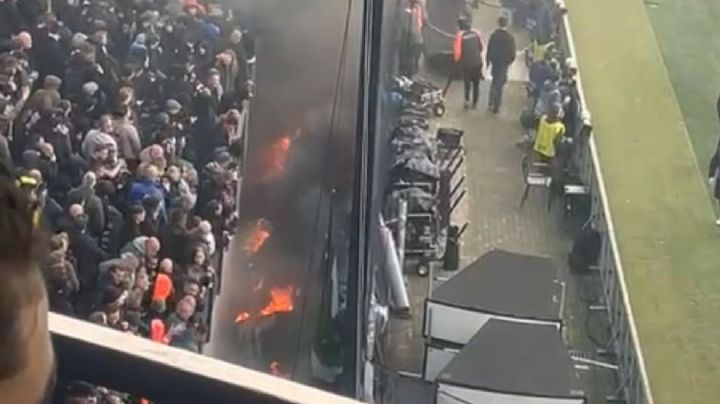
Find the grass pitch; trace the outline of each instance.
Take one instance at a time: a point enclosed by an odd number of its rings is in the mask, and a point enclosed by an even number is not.
[[[720,127],[716,110],[717,99],[720,94],[720,22],[720,0],[653,0],[647,8],[682,113],[701,169],[706,170],[720,138]]]
[[[646,6],[642,0],[567,0],[582,75],[595,133],[634,314],[656,404],[703,404],[717,401],[720,394],[720,231],[713,225],[713,212],[704,181],[704,164],[699,168],[695,151],[708,140],[699,135],[690,138],[688,128],[699,133],[710,132],[710,124],[699,118],[685,122],[685,114],[702,114],[695,109],[703,101],[693,101],[681,110],[648,14]],[[692,95],[694,90],[677,87],[681,101]],[[704,63],[695,61],[698,66],[683,68],[689,76]],[[710,114],[714,113],[714,96],[709,106]],[[675,0],[665,0],[664,3],[682,3]],[[678,46],[678,52],[691,51]]]

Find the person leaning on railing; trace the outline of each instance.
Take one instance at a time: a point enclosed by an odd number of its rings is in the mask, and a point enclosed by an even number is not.
[[[533,150],[537,161],[550,164],[555,158],[557,145],[565,134],[566,130],[565,126],[562,122],[562,114],[563,112],[561,104],[553,104],[549,109],[548,113],[540,118],[536,136],[533,146]]]

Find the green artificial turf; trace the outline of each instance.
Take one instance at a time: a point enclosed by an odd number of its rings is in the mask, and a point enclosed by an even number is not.
[[[720,17],[720,0],[654,0],[648,4],[648,12],[674,88],[701,170],[707,170],[708,165],[720,137],[720,127],[716,110],[716,103],[720,90]]]
[[[661,404],[703,404],[720,401],[720,233],[713,223],[712,207],[708,198],[703,174],[699,171],[686,127],[644,4],[642,0],[567,0],[583,83],[592,117],[599,154],[634,315],[655,401]]]

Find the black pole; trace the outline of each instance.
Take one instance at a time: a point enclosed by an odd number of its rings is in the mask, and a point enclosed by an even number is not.
[[[351,234],[348,291],[348,335],[352,340],[347,342],[352,348],[352,355],[347,356],[345,367],[347,379],[351,384],[349,394],[357,398],[371,399],[371,397],[362,397],[364,365],[366,355],[364,343],[367,330],[367,311],[369,307],[372,281],[368,267],[369,257],[369,237],[372,220],[370,210],[373,197],[371,190],[373,189],[376,143],[379,73],[381,50],[381,33],[383,5],[384,0],[364,0],[363,7],[362,42],[359,69],[357,122],[356,133],[356,154]]]

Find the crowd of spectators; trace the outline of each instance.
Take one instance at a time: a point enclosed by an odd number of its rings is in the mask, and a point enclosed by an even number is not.
[[[51,310],[197,352],[207,330],[206,307],[218,276],[212,262],[233,222],[238,161],[242,154],[242,112],[250,91],[249,70],[253,56],[253,43],[235,16],[201,0],[54,0],[50,11],[45,0],[1,0],[0,5],[0,162],[14,172],[37,206],[39,224],[51,232],[49,255],[44,268]]]

